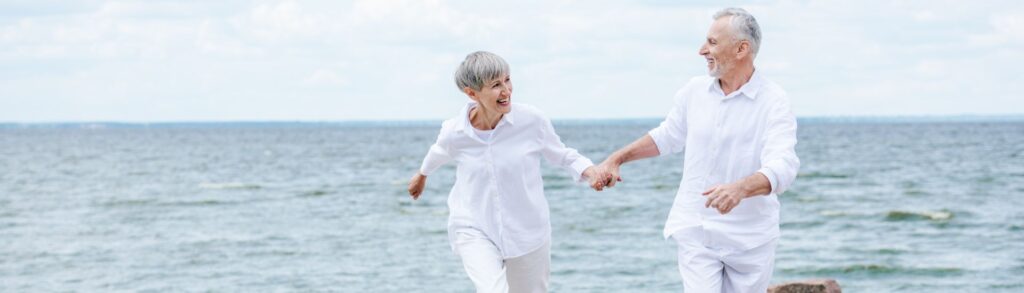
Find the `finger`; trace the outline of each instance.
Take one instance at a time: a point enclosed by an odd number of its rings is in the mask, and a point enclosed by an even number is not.
[[[621,176],[617,175],[619,174],[614,172],[612,176],[616,179],[614,180],[610,180],[610,182],[608,185],[609,187],[613,187],[615,186],[617,182],[622,182]]]
[[[701,194],[703,195],[708,195],[714,191],[718,187],[717,185],[708,189]]]
[[[727,199],[727,197],[719,193],[715,193],[714,195],[715,199],[711,202],[710,206],[714,208],[719,209],[724,203]]]
[[[717,195],[713,194],[709,196],[708,196],[705,204],[705,208],[711,207],[712,204],[717,197]]]
[[[719,213],[721,214],[725,214],[729,204],[729,202],[728,198],[723,196],[720,201],[717,202],[715,206]]]

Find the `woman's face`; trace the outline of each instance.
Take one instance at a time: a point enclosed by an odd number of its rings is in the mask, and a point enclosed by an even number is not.
[[[505,114],[511,112],[511,97],[513,88],[509,75],[504,75],[485,83],[479,91],[467,88],[467,94],[485,110],[492,113]]]

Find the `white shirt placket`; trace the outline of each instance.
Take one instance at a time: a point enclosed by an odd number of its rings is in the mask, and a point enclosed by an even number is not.
[[[494,240],[500,251],[505,251],[503,233],[504,228],[501,199],[497,179],[497,170],[492,149],[492,142],[496,140],[498,135],[498,130],[504,123],[503,119],[494,129],[489,140],[485,142],[486,148],[485,154],[489,175],[490,195],[492,198],[492,208],[494,212],[497,231],[497,234]]]

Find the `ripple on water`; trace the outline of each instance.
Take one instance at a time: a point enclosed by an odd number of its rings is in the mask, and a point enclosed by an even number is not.
[[[313,190],[311,191],[307,191],[299,194],[298,196],[301,197],[321,197],[330,194],[328,191],[322,190]]]
[[[948,267],[908,267],[894,266],[875,264],[851,264],[853,265],[806,268],[784,269],[788,273],[829,276],[836,275],[896,275],[905,276],[909,275],[924,276],[955,276],[964,274],[964,270],[960,268]]]
[[[804,179],[815,179],[819,178],[830,179],[842,179],[849,178],[852,176],[845,174],[828,172],[824,172],[812,171],[814,172],[800,173],[797,178]]]
[[[236,182],[213,183],[209,182],[199,183],[198,187],[201,189],[222,190],[252,190],[261,189],[262,186],[255,184]]]
[[[887,213],[885,217],[886,221],[915,221],[919,220],[940,221],[946,221],[951,220],[955,214],[947,210],[935,211],[917,211],[919,212],[894,210]]]

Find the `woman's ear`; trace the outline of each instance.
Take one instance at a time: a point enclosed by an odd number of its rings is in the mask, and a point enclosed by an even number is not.
[[[479,102],[479,98],[477,95],[476,91],[475,91],[469,87],[465,87],[464,86],[463,91],[470,99],[474,101]]]

